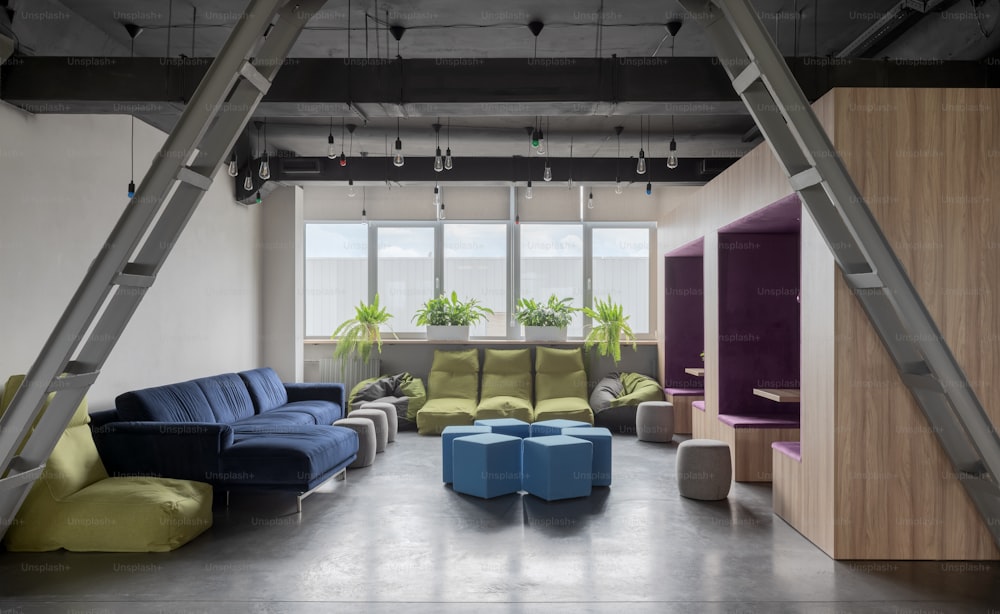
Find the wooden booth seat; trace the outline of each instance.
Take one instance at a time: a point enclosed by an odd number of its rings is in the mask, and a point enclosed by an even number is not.
[[[771,482],[773,473],[772,442],[799,441],[799,418],[783,416],[719,414],[718,418],[721,423],[720,438],[730,444],[733,452],[733,472],[734,480],[740,482]]]

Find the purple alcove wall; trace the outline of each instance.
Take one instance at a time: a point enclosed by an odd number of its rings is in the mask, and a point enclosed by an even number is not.
[[[701,367],[703,363],[700,355],[704,348],[704,289],[703,256],[676,256],[668,255],[665,259],[665,292],[664,301],[665,317],[664,340],[664,387],[703,389],[703,378],[686,374],[683,370],[688,367]]]

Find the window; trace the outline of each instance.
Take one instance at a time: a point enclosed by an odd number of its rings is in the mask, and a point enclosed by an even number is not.
[[[584,305],[583,282],[583,226],[579,224],[522,224],[520,231],[520,296],[544,302],[554,293],[559,299],[570,297],[573,305],[578,307]],[[567,330],[567,337],[579,337],[583,335],[582,314],[577,313]]]
[[[424,332],[424,327],[415,325],[412,320],[413,315],[427,299],[434,295],[435,243],[435,229],[430,226],[417,227],[376,227],[378,240],[377,261],[377,286],[381,304],[394,316],[389,322],[394,332]]]
[[[649,320],[650,308],[650,270],[649,266],[650,246],[650,231],[649,227],[637,228],[617,228],[593,228],[592,233],[592,295],[594,299],[605,299],[610,295],[615,302],[620,303],[634,333],[642,334],[651,332]]]
[[[484,338],[521,338],[521,329],[514,331],[511,311],[519,296],[545,302],[551,294],[568,299],[578,308],[597,298],[610,297],[622,305],[633,331],[640,337],[652,335],[651,255],[654,225],[634,223],[536,223],[441,221],[437,222],[307,223],[305,230],[306,336],[327,338],[341,322],[354,316],[354,307],[378,293],[382,304],[394,316],[390,321],[391,330],[403,337],[423,337],[426,328],[413,324],[413,316],[426,300],[440,292],[456,292],[461,300],[476,299],[495,314],[471,328],[470,336]],[[570,340],[583,338],[585,317],[577,312],[566,332]]]
[[[368,298],[368,226],[364,224],[344,224],[319,223],[306,225],[305,238],[305,281],[306,295],[305,306],[306,336],[329,337],[339,324],[355,314],[354,306]]]
[[[455,291],[462,300],[475,299],[495,312],[487,321],[481,322],[470,329],[470,336],[506,337],[507,331],[507,228],[507,224],[464,224],[446,223],[443,228],[444,244],[444,275],[443,290],[448,293]]]

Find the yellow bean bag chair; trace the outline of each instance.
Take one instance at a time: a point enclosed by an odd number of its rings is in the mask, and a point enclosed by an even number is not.
[[[190,541],[212,525],[212,489],[210,485],[193,481],[150,477],[109,477],[101,461],[89,427],[90,420],[85,399],[79,406],[54,449],[40,478],[36,481],[3,539],[8,550],[37,552],[54,550],[124,552],[170,551]],[[0,397],[0,415],[4,413],[25,376],[13,376],[7,382]]]

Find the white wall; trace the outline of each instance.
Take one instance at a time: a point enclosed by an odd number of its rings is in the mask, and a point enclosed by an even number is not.
[[[262,270],[263,287],[262,354],[264,363],[273,368],[284,381],[303,381],[304,301],[304,252],[303,195],[301,187],[282,187],[272,192],[263,203],[262,247],[265,255]]]
[[[127,202],[126,187],[129,180],[129,116],[29,115],[0,103],[0,378],[29,368]],[[222,171],[199,206],[88,395],[92,411],[112,407],[115,395],[131,389],[260,366],[260,206],[248,208],[233,201],[231,179]],[[138,182],[166,135],[140,121],[135,121],[136,178]]]

